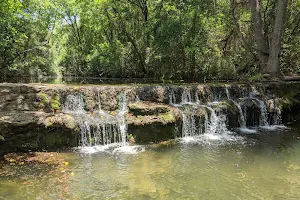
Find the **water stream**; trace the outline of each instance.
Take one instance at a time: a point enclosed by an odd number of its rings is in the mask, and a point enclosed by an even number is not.
[[[169,102],[171,106],[179,107],[182,117],[181,137],[185,141],[209,139],[216,140],[220,140],[233,139],[234,131],[228,128],[227,117],[226,113],[219,109],[223,102],[224,98],[221,92],[215,89],[213,90],[206,88],[205,92],[209,92],[207,97],[212,99],[204,104],[198,89],[194,90],[190,86],[177,88],[179,87],[171,86],[173,87],[167,87]],[[83,95],[78,93],[68,95],[63,106],[63,112],[75,115],[81,129],[81,135],[80,146],[88,152],[96,152],[100,149],[102,151],[105,145],[111,145],[125,148],[130,148],[127,142],[128,138],[126,116],[128,112],[128,100],[126,90],[118,94],[118,110],[115,116],[109,114],[101,109],[101,95],[99,90],[96,95],[98,102],[98,110],[89,113],[85,111],[85,107]],[[230,86],[227,86],[224,93],[226,96],[225,100],[231,101],[237,109],[239,115],[238,119],[239,125],[238,132],[252,134],[257,132],[257,128],[272,129],[281,127],[281,110],[275,106],[276,113],[271,116],[272,127],[268,121],[268,113],[265,102],[257,97],[259,94],[256,88],[250,88],[252,92],[242,98],[234,99],[230,94]],[[254,101],[259,109],[259,123],[257,127],[247,128],[247,107],[241,108],[248,101]],[[139,103],[141,100],[137,94],[134,101]]]
[[[226,200],[237,199],[300,199],[300,182],[299,178],[300,166],[300,128],[295,126],[291,129],[276,128],[281,126],[281,109],[274,103],[274,108],[269,114],[265,101],[260,98],[256,89],[252,87],[252,92],[236,97],[230,87],[222,88],[223,92],[211,91],[207,94],[203,94],[200,90],[190,87],[179,87],[173,86],[167,88],[164,101],[179,109],[182,115],[181,134],[179,138],[158,144],[137,145],[133,146],[128,143],[128,125],[126,121],[130,99],[135,102],[140,102],[143,98],[133,93],[131,99],[128,91],[118,92],[116,100],[118,104],[114,114],[104,110],[106,104],[101,102],[101,91],[95,92],[96,110],[87,111],[84,96],[77,91],[66,96],[62,108],[62,112],[72,115],[79,125],[81,132],[78,148],[70,152],[63,152],[64,158],[63,165],[55,171],[53,166],[48,168],[40,165],[12,164],[7,164],[0,162],[0,199],[139,199],[222,199]],[[239,122],[237,127],[230,127],[228,122],[229,114],[220,108],[230,101],[237,109],[237,114],[234,119]],[[250,104],[255,107],[256,123],[253,127],[247,127]],[[145,130],[145,134],[153,134],[150,129]]]

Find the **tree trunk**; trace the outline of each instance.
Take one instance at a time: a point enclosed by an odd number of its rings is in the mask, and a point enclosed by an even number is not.
[[[252,17],[254,30],[254,34],[257,47],[258,51],[258,55],[260,62],[261,67],[263,70],[266,69],[268,61],[269,55],[269,49],[267,40],[264,33],[263,25],[262,21],[260,8],[260,4],[259,0],[250,0],[251,6]]]
[[[286,11],[287,10],[288,0],[278,0],[277,2],[276,15],[274,27],[272,37],[269,60],[265,72],[271,76],[273,77],[280,76],[279,53],[280,55],[282,38],[284,31],[284,23]]]

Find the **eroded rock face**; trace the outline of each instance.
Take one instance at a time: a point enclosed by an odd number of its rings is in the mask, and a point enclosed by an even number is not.
[[[60,114],[53,114],[41,112],[0,112],[0,137],[1,135],[0,144],[0,154],[4,154],[8,152],[13,152],[41,150],[53,150],[65,147],[76,146],[76,131],[78,134],[78,128],[71,117],[66,115]]]
[[[175,138],[177,134],[176,131],[176,125],[180,122],[182,118],[181,113],[178,108],[159,103],[147,102],[137,102],[135,103],[129,104],[129,112],[126,118],[128,125],[128,132],[134,136],[136,142],[139,143],[158,142],[170,139]]]
[[[172,108],[171,107],[164,104],[153,103],[151,102],[135,102],[137,103],[132,103],[128,105],[129,109],[130,112],[134,114],[133,115],[137,116],[140,115],[156,115],[164,113],[166,113],[170,112]]]

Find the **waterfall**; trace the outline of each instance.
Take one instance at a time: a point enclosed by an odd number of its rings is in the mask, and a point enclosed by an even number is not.
[[[98,108],[100,112],[101,110],[101,101],[99,91],[97,92],[98,104]]]
[[[119,126],[119,128],[121,135],[121,142],[124,147],[126,145],[127,133],[127,124],[125,119],[126,115],[128,112],[128,103],[126,95],[126,92],[123,92],[119,97],[119,113],[117,115],[118,122]]]
[[[126,145],[127,133],[127,126],[125,118],[128,111],[127,104],[126,92],[120,94],[119,99],[119,111],[116,117],[108,114],[101,109],[101,102],[100,95],[99,91],[97,92],[98,108],[99,110],[92,115],[88,113],[84,110],[85,105],[82,94],[75,93],[77,94],[68,95],[65,100],[62,111],[69,114],[73,115],[75,119],[80,127],[81,132],[81,136],[80,143],[81,147],[92,147],[102,145],[106,145],[114,143],[121,143],[122,147]]]
[[[217,131],[219,120],[219,118],[218,118],[216,113],[214,109],[208,106],[203,106],[210,111],[210,118],[208,124],[207,122],[207,126],[205,130],[205,133],[208,134],[214,135]]]
[[[62,107],[62,112],[67,113],[77,114],[82,113],[84,112],[84,108],[85,106],[84,101],[82,95],[83,94],[77,93],[75,94],[71,94],[67,96],[64,105]]]
[[[188,114],[187,114],[183,112],[182,113],[183,120],[182,129],[182,137],[195,136],[196,134],[196,128],[195,115],[190,113]]]
[[[201,102],[199,97],[199,93],[200,92],[196,91],[195,96],[195,100],[196,104],[200,104]]]
[[[261,100],[257,98],[253,97],[247,97],[244,99],[248,100],[247,99],[253,100],[257,102],[258,102],[258,104],[260,112],[259,122],[259,126],[269,126],[269,124],[267,120],[268,116],[268,114],[266,106],[264,102],[264,101]]]
[[[258,103],[259,101],[260,115],[260,126],[268,126],[269,124],[267,120],[267,116],[268,114],[266,106],[264,102],[264,101],[257,99]]]
[[[274,125],[278,125],[282,124],[282,120],[281,115],[282,113],[280,108],[278,107],[276,107],[275,110],[276,112],[273,116],[273,123]]]
[[[181,100],[181,104],[187,104],[192,102],[192,98],[191,95],[192,97],[191,93],[191,89],[189,88],[184,87],[183,90]]]
[[[240,104],[232,99],[230,96],[230,94],[227,86],[226,89],[226,93],[228,100],[232,101],[238,109],[239,113],[239,123],[241,128],[246,128],[246,122],[244,114]]]
[[[176,104],[176,100],[175,93],[173,89],[174,88],[169,88],[169,104],[171,105],[175,105]]]
[[[231,119],[231,115],[226,116],[226,109],[228,109],[226,103],[222,102],[226,93],[227,99],[233,103],[237,109],[238,115],[239,126],[236,130],[243,132],[253,133],[257,131],[246,127],[247,108],[248,104],[243,104],[238,100],[233,98],[230,93],[230,86],[223,88],[218,87],[210,90],[205,94],[207,101],[213,101],[203,104],[201,101],[203,97],[200,93],[202,90],[197,86],[195,92],[193,86],[183,87],[185,86],[170,86],[166,95],[163,100],[169,100],[169,104],[179,108],[182,116],[181,136],[184,138],[198,138],[221,139],[225,139],[229,136],[230,138],[232,133],[227,127],[227,119]],[[61,111],[72,115],[80,127],[81,133],[80,143],[81,147],[92,147],[103,146],[111,144],[115,144],[123,150],[131,148],[127,143],[128,138],[126,117],[128,113],[128,103],[127,92],[131,98],[133,93],[126,91],[118,92],[117,98],[118,102],[118,109],[111,115],[102,108],[101,95],[101,91],[97,90],[94,95],[95,100],[99,104],[96,104],[96,110],[91,109],[89,112],[85,111],[85,103],[84,96],[77,92],[67,95]],[[253,110],[253,117],[259,119],[259,127],[265,128],[274,128],[268,124],[277,125],[281,125],[281,109],[273,105],[274,109],[271,113],[269,124],[268,122],[268,112],[265,102],[259,99],[259,94],[256,88],[252,87],[252,92],[242,99],[245,100],[250,100],[256,103],[250,106],[256,106],[257,108]],[[135,95],[135,102],[140,101],[139,96]],[[241,105],[245,105],[245,108],[242,109]],[[248,115],[250,113],[248,109]]]
[[[135,98],[135,102],[141,102],[141,101],[138,95],[136,95]]]

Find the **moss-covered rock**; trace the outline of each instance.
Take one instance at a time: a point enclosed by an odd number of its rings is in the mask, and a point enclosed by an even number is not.
[[[51,110],[56,111],[57,111],[61,110],[61,106],[59,94],[58,96],[57,94],[53,97],[52,98],[50,102],[50,104]]]
[[[167,113],[171,111],[170,107],[166,105],[157,103],[147,102],[135,102],[137,103],[132,103],[128,105],[129,109],[130,112],[137,116],[140,115],[157,115],[161,113]]]
[[[76,146],[77,144],[76,138],[79,131],[78,127],[74,120],[71,116],[60,114],[54,115],[49,113],[39,112],[12,112],[6,113],[0,112],[0,129],[1,135],[5,140],[1,141],[0,149],[0,153],[3,154],[9,152],[25,152],[31,150],[53,149],[53,150],[64,147]]]
[[[166,125],[164,124],[174,123],[178,120],[181,120],[181,115],[179,109],[171,106],[159,103],[147,102],[136,102],[138,103],[133,103],[129,104],[129,112],[126,117],[127,121],[128,124],[132,124],[137,126],[141,125],[141,126],[154,123],[161,124]]]

